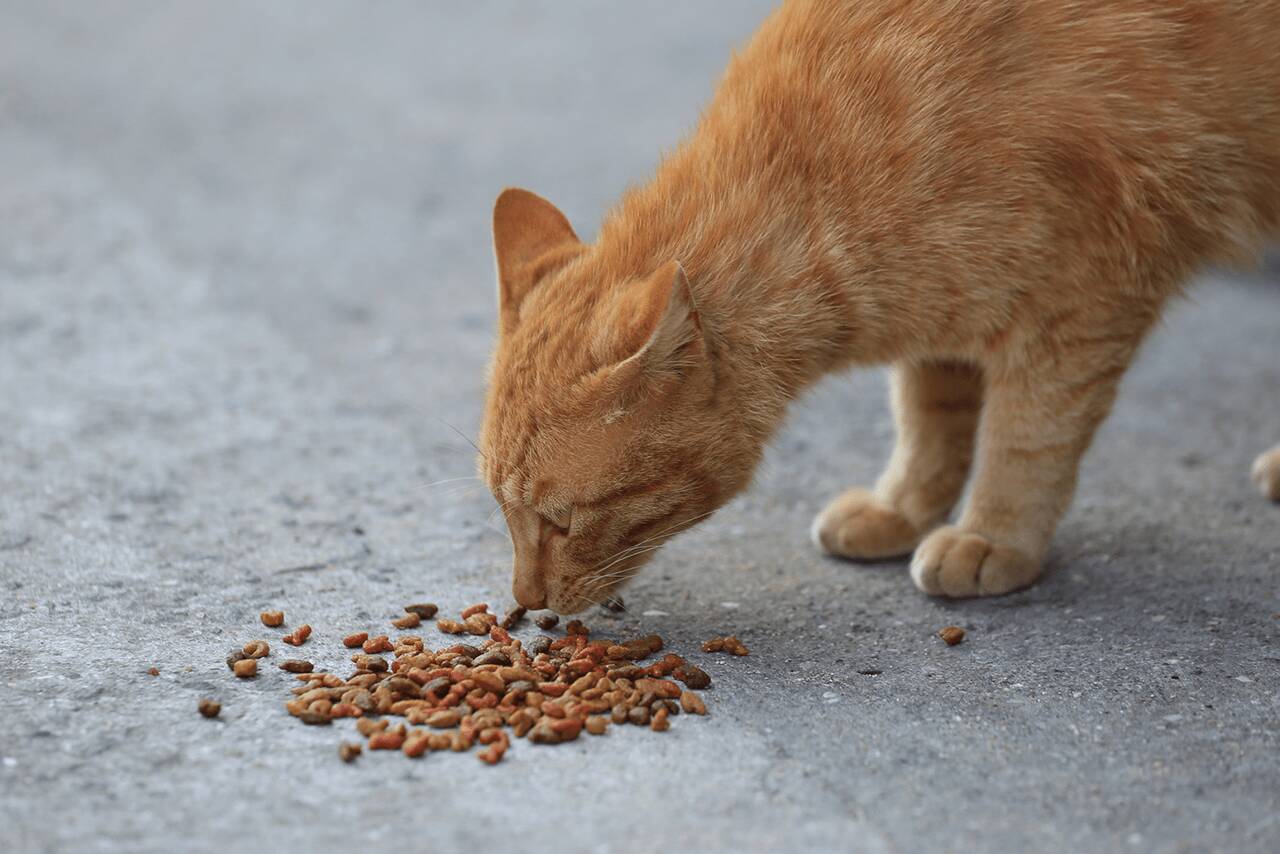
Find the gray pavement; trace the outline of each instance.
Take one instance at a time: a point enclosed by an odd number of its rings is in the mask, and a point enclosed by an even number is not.
[[[1210,274],[1151,340],[1086,463],[1080,496],[1061,529],[1042,585],[1006,599],[961,603],[933,602],[914,591],[901,562],[862,568],[820,557],[806,541],[809,519],[836,490],[874,478],[893,435],[878,371],[831,379],[806,398],[775,445],[753,491],[665,551],[629,591],[626,616],[588,618],[602,632],[658,631],[683,652],[714,633],[734,631],[753,648],[749,659],[703,660],[715,679],[708,719],[680,718],[665,736],[629,729],[557,749],[517,743],[497,769],[460,755],[372,755],[343,767],[334,752],[347,727],[302,728],[281,709],[286,680],[271,668],[251,685],[231,679],[221,660],[230,646],[264,634],[255,615],[273,605],[317,628],[310,653],[338,667],[337,635],[386,620],[407,600],[507,602],[508,545],[484,493],[470,477],[474,451],[453,431],[476,432],[494,313],[487,215],[499,188],[517,182],[555,198],[588,236],[608,203],[691,124],[731,49],[765,13],[767,2],[629,3],[0,2],[0,849],[7,851],[471,850],[480,846],[563,851],[1206,851],[1280,851],[1280,509],[1261,501],[1246,479],[1251,456],[1280,439],[1280,273]],[[969,628],[965,644],[948,650],[932,634],[948,622]],[[194,702],[207,694],[223,700],[221,721],[199,719]]]

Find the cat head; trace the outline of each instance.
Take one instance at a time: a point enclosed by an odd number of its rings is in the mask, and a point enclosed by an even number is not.
[[[672,260],[645,271],[614,270],[577,237],[565,216],[549,202],[525,190],[508,189],[498,198],[492,218],[499,287],[499,335],[491,366],[480,448],[480,471],[503,510],[514,547],[513,594],[522,606],[573,613],[610,597],[671,536],[708,515],[744,485],[752,465],[739,460],[742,441],[718,399],[716,355],[679,264]]]

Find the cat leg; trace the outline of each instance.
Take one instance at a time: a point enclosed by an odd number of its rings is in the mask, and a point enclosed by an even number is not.
[[[1110,410],[1120,380],[1145,330],[1129,324],[1118,334],[1095,331],[1047,344],[1039,355],[1025,351],[1001,367],[989,369],[977,453],[977,469],[969,501],[958,525],[939,528],[926,537],[913,556],[910,573],[917,586],[927,594],[957,598],[1004,594],[1030,585],[1040,576],[1042,560],[1055,529],[1073,496],[1079,463],[1100,423]]]
[[[1257,457],[1252,468],[1252,478],[1259,488],[1263,495],[1273,501],[1280,502],[1280,445]]]
[[[891,381],[891,399],[897,427],[897,441],[889,463],[873,490],[851,489],[833,500],[815,521],[811,533],[816,544],[830,554],[857,559],[875,559],[909,555],[926,533],[946,519],[962,491],[969,472],[982,399],[982,373],[976,366],[959,363],[906,363],[895,366]]]

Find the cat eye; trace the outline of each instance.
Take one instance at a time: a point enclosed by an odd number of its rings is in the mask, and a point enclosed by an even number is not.
[[[540,514],[545,521],[554,528],[562,535],[569,536],[570,530],[572,523],[573,511],[571,507],[553,514]]]

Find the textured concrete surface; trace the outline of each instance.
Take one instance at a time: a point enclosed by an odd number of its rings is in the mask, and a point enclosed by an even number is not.
[[[1151,341],[1086,464],[1080,497],[1061,529],[1043,585],[1004,599],[950,605],[917,595],[899,562],[864,569],[822,558],[807,544],[808,521],[834,491],[874,477],[892,436],[879,373],[833,378],[803,401],[750,494],[665,551],[629,592],[627,616],[589,618],[601,631],[658,631],[685,652],[713,633],[736,631],[754,650],[749,659],[710,662],[709,719],[680,718],[665,736],[630,730],[556,749],[518,743],[496,770],[468,756],[366,756],[348,768],[334,754],[346,727],[302,728],[283,713],[284,675],[270,668],[252,684],[232,680],[221,660],[230,646],[265,634],[255,616],[268,605],[317,628],[308,653],[338,667],[337,635],[386,620],[406,600],[506,602],[508,547],[485,494],[468,477],[474,454],[456,432],[475,433],[493,319],[487,211],[501,186],[518,182],[554,197],[588,235],[606,204],[692,122],[729,50],[765,12],[767,2],[629,3],[299,3],[15,3],[0,5],[0,850],[19,851],[457,850],[476,845],[563,851],[1008,851],[1012,850],[1273,851],[1280,849],[1280,509],[1257,498],[1245,477],[1252,455],[1280,439],[1280,275],[1208,276]],[[953,621],[970,629],[964,645],[945,649],[932,632]],[[195,715],[204,694],[224,702],[220,722]]]

